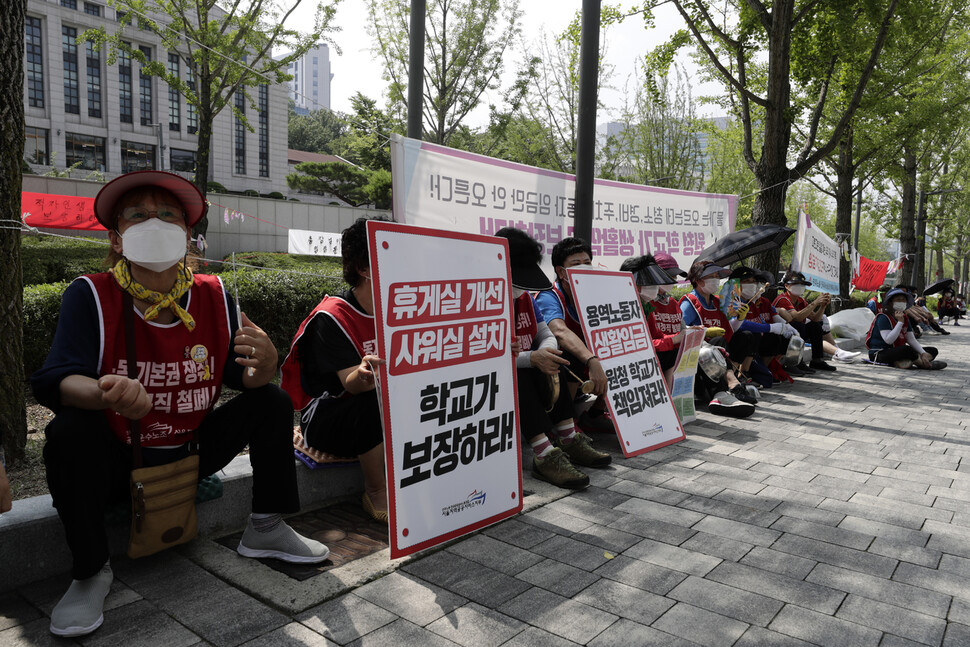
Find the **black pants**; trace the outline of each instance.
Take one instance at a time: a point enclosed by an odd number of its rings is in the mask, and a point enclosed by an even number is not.
[[[724,337],[717,337],[707,341],[709,344],[726,348],[732,361],[741,364],[746,358],[755,356],[758,352],[758,347],[760,340],[758,335],[750,331],[735,331],[732,335],[730,341],[725,341]]]
[[[791,324],[805,341],[811,344],[812,356],[812,360],[820,360],[823,356],[823,338],[824,334],[821,321],[810,321],[806,322],[792,322]]]
[[[573,418],[573,413],[565,369],[560,369],[560,387],[559,396],[553,404],[552,411],[546,412],[550,397],[547,376],[535,368],[518,368],[517,375],[518,403],[522,436],[527,441],[540,434],[547,434],[552,430],[553,425]]]
[[[104,518],[107,504],[128,502],[132,450],[113,435],[102,412],[63,407],[47,426],[44,456],[50,493],[63,525],[73,560],[72,577],[84,580],[96,574],[110,557]],[[292,442],[292,405],[288,395],[276,386],[268,385],[241,394],[209,414],[197,431],[199,441],[200,479],[223,469],[248,443],[253,471],[252,511],[258,513],[291,513],[300,510]],[[164,464],[188,455],[188,447],[176,449],[143,449],[145,466]]]
[[[920,355],[917,351],[907,344],[900,346],[882,350],[875,353],[873,358],[875,362],[886,364],[891,364],[897,361],[906,360],[915,361],[919,359]],[[933,359],[937,358],[938,350],[934,347],[922,347],[926,353],[930,354]]]
[[[301,425],[306,442],[312,448],[343,458],[354,458],[369,451],[383,442],[383,429],[376,389],[345,398],[323,399],[319,401],[309,421],[302,421]]]
[[[769,358],[784,355],[787,351],[789,340],[782,335],[767,332],[760,335],[760,339],[758,345],[759,355],[763,358]]]
[[[676,361],[679,350],[678,348],[666,351],[657,351],[656,354],[662,371],[666,371],[669,369],[673,368]]]

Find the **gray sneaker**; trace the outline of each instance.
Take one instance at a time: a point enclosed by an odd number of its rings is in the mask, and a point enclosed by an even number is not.
[[[301,536],[284,522],[280,522],[278,526],[269,532],[259,532],[254,529],[250,520],[237,548],[237,552],[241,555],[252,558],[273,558],[292,563],[317,563],[326,560],[331,552],[323,543]]]
[[[84,580],[74,580],[65,594],[51,612],[50,633],[63,637],[78,637],[92,633],[102,625],[104,619],[103,612],[104,600],[110,589],[113,579],[113,575],[110,565],[106,563],[98,574]]]
[[[606,467],[612,462],[612,456],[608,453],[599,451],[592,446],[592,442],[589,436],[581,432],[577,432],[573,437],[572,441],[568,443],[564,443],[561,439],[557,439],[555,446],[560,448],[566,455],[572,464],[589,467]]]
[[[537,478],[548,482],[559,487],[571,489],[582,489],[589,485],[589,477],[572,465],[569,459],[559,447],[554,447],[544,458],[534,458],[532,469],[532,474]]]

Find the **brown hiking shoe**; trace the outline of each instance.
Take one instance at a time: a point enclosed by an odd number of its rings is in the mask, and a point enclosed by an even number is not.
[[[612,457],[610,454],[597,450],[592,446],[592,442],[589,436],[581,432],[577,432],[570,443],[563,443],[561,439],[557,440],[555,445],[561,448],[568,457],[571,463],[582,466],[591,467],[606,467],[611,463]]]
[[[532,471],[533,476],[557,486],[570,489],[581,489],[589,485],[589,477],[574,467],[567,456],[558,447],[554,447],[544,458],[534,457]]]

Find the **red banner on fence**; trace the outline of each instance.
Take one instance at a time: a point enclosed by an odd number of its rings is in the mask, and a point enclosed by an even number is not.
[[[93,207],[94,198],[26,192],[22,192],[22,216],[25,223],[33,227],[88,230],[104,230],[103,226],[95,219]]]
[[[852,283],[855,289],[865,292],[874,291],[883,285],[889,266],[889,262],[879,262],[859,256],[859,266],[852,280]]]

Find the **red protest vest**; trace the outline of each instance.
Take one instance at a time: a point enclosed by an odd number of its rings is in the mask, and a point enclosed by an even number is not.
[[[651,338],[655,340],[668,336],[678,334],[681,330],[682,316],[679,301],[668,297],[666,305],[658,300],[652,301],[654,309],[648,316],[648,324],[650,331]]]
[[[881,350],[885,348],[885,342],[880,338],[882,344],[881,348],[873,349],[870,344],[870,341],[876,329],[876,324],[880,317],[885,317],[889,320],[893,327],[895,327],[894,319],[885,313],[880,313],[874,318],[866,337],[865,342],[866,348],[870,350]],[[906,337],[908,329],[909,321],[907,316],[902,323],[902,328],[899,335],[892,345],[894,347],[899,347],[907,344]]]
[[[725,330],[725,339],[730,342],[733,332],[728,319],[724,313],[719,309],[719,298],[713,295],[710,297],[711,301],[711,308],[705,307],[697,295],[692,292],[687,294],[682,298],[681,304],[685,298],[697,312],[703,326],[708,327],[719,327]]]
[[[232,334],[228,309],[221,280],[215,276],[196,274],[188,294],[186,309],[196,322],[196,328],[191,332],[177,319],[169,324],[148,323],[137,310],[134,322],[138,377],[154,403],[151,412],[140,421],[141,442],[145,446],[172,446],[187,443],[218,400]],[[118,374],[128,376],[122,300],[123,292],[110,272],[80,277],[90,284],[97,303],[101,336],[98,375]],[[104,410],[110,426],[117,439],[130,444],[129,421],[114,411]]]
[[[746,318],[748,320],[760,323],[769,324],[773,323],[773,318],[775,313],[771,304],[766,298],[762,296],[754,303],[750,305]]]
[[[538,323],[535,312],[535,306],[532,297],[527,291],[513,301],[515,320],[515,333],[519,340],[522,352],[531,350],[534,339],[538,331]]]
[[[581,339],[585,340],[582,328],[581,323],[571,315],[567,306],[568,302],[564,294],[560,289],[557,281],[552,288],[552,292],[558,299],[564,316],[564,320],[567,328],[573,332]]]
[[[290,350],[281,368],[282,379],[281,386],[290,396],[294,406],[298,411],[304,408],[314,399],[302,388],[301,370],[302,366],[299,356],[298,344],[308,324],[317,316],[328,316],[333,320],[361,356],[377,353],[376,332],[374,316],[360,312],[344,299],[338,296],[324,296],[323,299],[300,325],[291,345]],[[343,397],[345,392],[332,396]]]
[[[780,308],[791,311],[794,313],[800,311],[808,306],[808,302],[802,297],[796,297],[787,291],[779,295],[778,295],[772,305],[777,309]],[[807,317],[802,321],[808,321]]]

